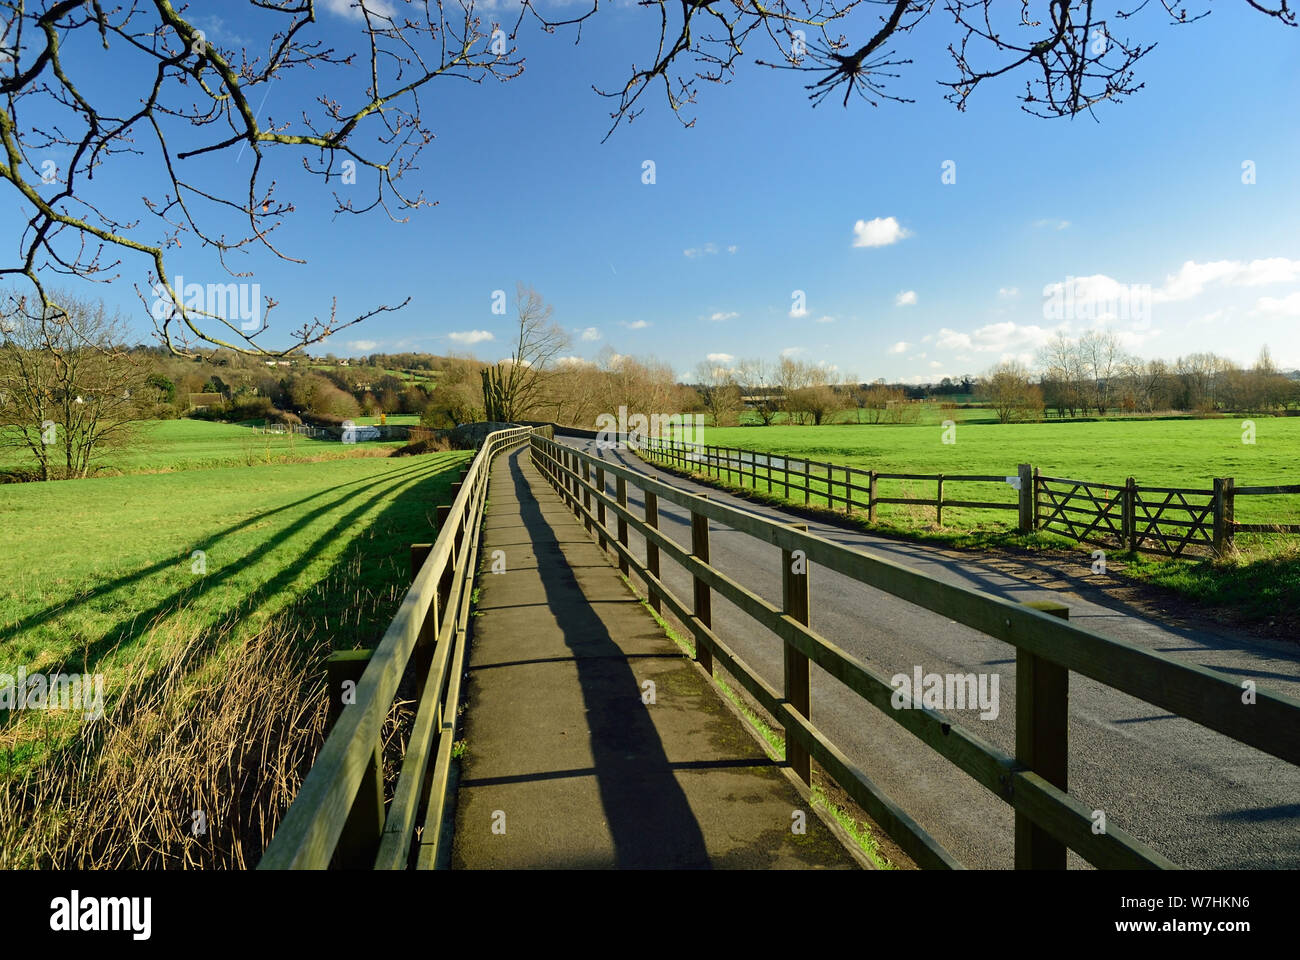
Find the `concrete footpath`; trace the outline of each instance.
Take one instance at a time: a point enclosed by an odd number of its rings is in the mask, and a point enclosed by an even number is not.
[[[457,795],[451,866],[461,869],[516,868],[854,868],[860,865],[704,678],[629,591],[601,550],[534,467],[526,446],[494,463],[481,552],[480,591],[469,658],[464,755]],[[495,551],[505,565],[505,573],[491,574]]]

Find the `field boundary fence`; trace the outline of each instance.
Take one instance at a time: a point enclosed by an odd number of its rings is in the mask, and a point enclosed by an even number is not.
[[[877,506],[887,504],[934,510],[935,523],[942,526],[945,510],[962,509],[1017,511],[1016,529],[1024,533],[1043,530],[1098,547],[1152,553],[1172,557],[1197,554],[1224,555],[1235,549],[1236,534],[1300,535],[1300,523],[1237,522],[1237,497],[1300,495],[1300,485],[1238,486],[1234,478],[1215,478],[1207,488],[1146,485],[1129,476],[1122,485],[1043,475],[1032,464],[1021,464],[1005,475],[894,473],[757,450],[628,436],[628,446],[645,459],[684,473],[699,473],[722,482],[809,505],[824,505],[834,512],[865,514],[868,523],[877,523]],[[880,485],[891,480],[933,485],[934,496],[882,495]],[[953,496],[953,485],[981,484],[973,494]],[[999,500],[994,491],[1006,491]]]

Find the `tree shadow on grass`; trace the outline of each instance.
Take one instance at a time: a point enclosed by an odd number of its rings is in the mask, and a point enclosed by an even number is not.
[[[92,644],[46,669],[43,673],[92,673],[106,655],[138,646],[154,624],[196,602],[240,572],[243,565],[261,555],[267,547],[290,538],[322,517],[357,499],[365,491],[379,489],[343,513],[325,530],[299,549],[294,559],[234,608],[209,613],[210,624],[201,633],[205,656],[229,637],[225,626],[233,618],[246,619],[290,587],[315,558],[319,550],[344,533],[354,532],[353,543],[318,580],[302,589],[302,595],[311,594],[317,585],[329,582],[339,570],[346,572],[358,559],[382,562],[389,557],[368,556],[365,544],[375,542],[355,527],[359,519],[383,500],[393,497],[395,501],[364,524],[367,532],[404,520],[439,496],[447,499],[460,459],[438,458],[432,462],[416,463],[363,484],[342,484],[301,500],[294,505],[310,502],[344,486],[356,488],[314,509],[285,526],[269,532],[267,542],[224,564],[218,572],[204,577],[192,588],[182,589],[143,610],[133,612]],[[326,627],[332,618],[337,625],[345,611],[342,597],[338,605],[324,604],[304,627]],[[281,507],[230,527],[222,533],[223,537],[260,519],[288,508]],[[120,585],[128,585],[171,561],[120,579]],[[431,534],[412,523],[411,540],[427,539]],[[207,656],[192,657],[190,672],[201,668]],[[15,711],[0,721],[0,728],[13,722],[19,714]],[[356,645],[340,635],[334,646]],[[400,592],[391,605],[394,613],[400,601]],[[298,613],[307,613],[299,603]]]
[[[164,558],[129,574],[113,578],[73,598],[53,604],[0,629],[0,642],[14,638],[34,626],[58,614],[65,613],[104,597],[121,588],[129,586],[177,565],[178,561],[175,556]],[[363,478],[338,484],[292,502],[257,513],[205,538],[204,542],[210,546],[218,544],[244,529],[257,526],[278,515],[295,509],[334,492],[353,487],[364,489],[386,481],[397,474],[389,474],[380,479]],[[421,467],[415,463],[403,472],[412,473]],[[342,502],[345,496],[333,502]],[[327,511],[332,505],[321,508]]]

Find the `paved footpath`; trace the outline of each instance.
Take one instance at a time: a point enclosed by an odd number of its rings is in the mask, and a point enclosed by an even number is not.
[[[846,849],[707,681],[623,584],[616,569],[536,470],[526,448],[498,458],[493,467],[481,549],[480,593],[470,653],[464,756],[457,795],[452,863],[454,868],[856,868],[860,861]],[[505,574],[490,574],[495,550],[504,552]],[[654,703],[643,703],[647,680],[653,682]],[[800,820],[807,826],[802,834],[791,828]]]

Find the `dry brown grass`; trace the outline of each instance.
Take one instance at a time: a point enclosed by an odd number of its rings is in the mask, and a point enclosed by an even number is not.
[[[55,716],[46,725],[48,755],[21,778],[0,783],[0,868],[246,868],[255,865],[323,739],[327,715],[322,674],[323,644],[302,636],[285,617],[243,641],[230,638],[233,622],[213,635],[178,630],[174,620],[166,626],[168,637],[150,636],[159,657],[139,660],[114,678],[122,691],[102,718],[83,724],[71,742],[61,734]]]

